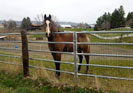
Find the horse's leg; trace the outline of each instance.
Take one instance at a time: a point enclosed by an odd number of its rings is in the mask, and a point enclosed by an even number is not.
[[[87,64],[89,64],[89,55],[85,55],[86,63]],[[86,75],[88,73],[89,67],[90,66],[86,66]]]
[[[82,62],[83,56],[82,55],[78,55],[79,59],[79,63],[81,64]],[[78,67],[78,73],[81,69],[81,65],[80,64]],[[78,53],[81,53],[81,49],[78,49]]]
[[[90,53],[90,47],[88,47],[82,51],[85,53]],[[89,64],[89,55],[85,55],[86,63],[87,64]],[[90,66],[86,66],[86,73],[88,73],[89,67]]]
[[[61,54],[52,53],[52,55],[55,61],[61,61]],[[56,69],[56,70],[60,70],[60,63],[55,63]],[[59,80],[60,73],[61,72],[56,72],[56,76]]]

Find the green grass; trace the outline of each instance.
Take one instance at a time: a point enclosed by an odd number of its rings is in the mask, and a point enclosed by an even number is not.
[[[74,87],[61,87],[59,88],[58,86],[54,86],[54,87],[46,80],[48,79],[43,78],[45,79],[39,79],[33,80],[29,78],[23,78],[22,74],[11,74],[7,72],[3,71],[0,71],[0,92],[3,93],[99,93],[96,90],[92,89],[87,89],[79,88],[79,87],[75,89]]]
[[[60,28],[60,31],[94,31],[94,29],[92,28],[87,29],[79,28]]]
[[[133,70],[121,69],[112,68],[96,67],[92,67],[91,65],[90,70],[91,73],[90,74],[108,75],[110,76],[113,75],[120,77],[124,76],[125,77],[133,77],[133,75],[132,74],[130,75],[128,74],[132,73],[133,73]],[[133,67],[133,63],[131,59],[123,59],[111,58],[107,59],[105,58],[103,59],[98,59],[100,60],[96,59],[90,60],[90,64],[106,65],[117,66],[126,66]],[[55,69],[55,65],[56,64],[47,62],[41,61],[29,60],[30,64],[30,65],[35,66],[39,66],[49,68]],[[21,63],[21,59],[17,58],[16,58],[0,57],[0,60],[3,61],[18,63]],[[61,70],[70,71],[68,72],[73,72],[74,70],[73,66],[72,66],[69,64],[61,64]],[[38,55],[34,55],[33,57],[32,55],[32,58],[36,58],[45,59],[45,58]],[[79,72],[84,73],[86,68],[85,66],[84,66],[82,66],[82,70]],[[73,60],[69,60],[68,62],[73,62]],[[83,62],[84,65],[86,63],[84,59]],[[6,55],[10,55],[11,54],[5,53]],[[119,72],[117,73],[111,73],[113,72]],[[124,72],[124,74],[121,74],[121,72]],[[106,71],[106,72],[103,71],[107,70]],[[1,52],[0,54],[2,54]]]
[[[8,70],[10,71],[12,72],[12,70],[16,69],[16,66],[6,68],[6,65],[4,64],[0,64],[0,73],[0,77],[4,77],[2,78],[0,78],[0,87],[0,92],[9,93],[45,93],[50,92],[48,93],[53,93],[52,91],[59,93],[65,92],[66,93],[68,92],[73,93],[73,87],[63,87],[59,88],[58,85],[52,86],[55,82],[49,82],[49,80],[46,76],[45,73],[43,79],[41,78],[40,80],[39,75],[43,72],[39,72],[39,74],[36,69],[30,69],[30,74],[35,78],[37,77],[37,79],[25,79],[22,78],[22,74],[13,74],[8,73]],[[109,92],[110,93],[117,93],[116,91],[122,92],[120,91],[127,91],[124,93],[127,93],[128,89],[131,93],[133,91],[132,89],[132,85],[130,81],[113,80],[107,79],[99,79],[99,77],[97,82],[97,79],[88,77],[80,77],[79,75],[79,83],[80,87],[79,89],[78,87],[77,93],[87,93],[90,91],[93,93],[98,92],[94,90],[105,90]],[[123,69],[110,68],[98,67],[90,67],[89,75],[90,74],[104,75],[111,76],[123,77],[132,78],[133,76],[133,70]],[[99,60],[97,59],[90,60],[90,63],[93,64],[109,65],[120,66],[126,66],[133,67],[133,61],[130,59],[118,59],[114,58],[110,59],[102,58],[102,56]],[[30,65],[32,65],[50,68],[56,69],[54,63],[43,62],[41,61],[36,61],[30,60]],[[67,84],[72,84],[74,80],[72,75],[68,75],[63,73],[61,73],[61,80],[58,82],[63,84],[61,85],[63,86]],[[91,40],[91,42],[121,42],[121,40],[120,39],[114,40],[102,40],[97,38],[93,36],[89,36]],[[9,62],[21,63],[21,59],[11,58],[4,57],[0,57],[0,61],[1,60]],[[61,64],[61,70],[70,71],[74,71],[72,65]],[[133,41],[133,39],[131,38],[124,38],[122,42],[132,43]],[[48,71],[48,77],[51,77],[52,81],[55,76],[55,72],[50,72]],[[133,49],[133,47],[131,46],[111,46],[114,47],[120,47],[124,49],[125,48],[129,49]],[[42,58],[43,60],[43,57],[38,55],[33,54],[32,57],[35,58]],[[80,73],[84,73],[86,68],[85,66],[82,66]],[[45,36],[43,35],[32,35],[31,38],[40,37]],[[16,54],[9,53],[5,53],[1,52],[0,54],[10,55],[14,55]],[[7,69],[6,73],[1,70],[2,69],[5,68]],[[42,84],[42,82],[46,82],[46,84]],[[113,34],[111,34],[108,36],[113,36]],[[67,61],[71,61],[72,63],[72,59]],[[80,88],[82,87],[84,87],[85,88]],[[85,63],[85,61],[82,62]],[[23,71],[21,70],[20,70],[21,72]],[[1,76],[2,75],[3,73],[3,76]],[[5,76],[8,75],[10,76]],[[14,82],[16,81],[17,83]],[[28,83],[30,82],[31,84]],[[66,83],[61,83],[64,82]],[[97,84],[98,81],[98,86]],[[91,89],[93,90],[88,90]]]
[[[90,41],[93,42],[98,42],[111,43],[133,43],[133,38],[131,37],[122,38],[122,39],[108,40],[100,39],[94,36],[90,35],[89,34]],[[118,47],[125,49],[133,49],[133,46],[131,45],[109,45],[107,46]]]
[[[54,93],[51,91],[57,91],[57,93],[68,92],[73,93],[73,87],[69,87],[67,86],[73,84],[74,80],[72,75],[61,73],[61,78],[58,84],[56,84],[55,76],[55,72],[49,72],[48,70],[47,75],[45,71],[41,70],[34,69],[30,69],[30,73],[33,78],[36,78],[34,79],[30,79],[26,80],[22,78],[22,74],[14,74],[17,72],[13,72],[13,75],[9,76],[5,76],[4,79],[2,78],[0,78],[0,90],[4,91],[6,93],[19,93],[19,91],[24,91],[24,93],[28,91],[28,93],[42,93],[46,92]],[[129,87],[130,89],[130,82],[126,81],[128,82],[124,83],[119,80],[102,79],[99,78],[98,81],[95,81],[95,78],[85,77],[80,77],[80,75],[78,79],[79,81],[79,86],[82,87],[86,88],[87,90],[82,89],[84,88],[79,88],[78,92],[76,93],[84,93],[90,91],[94,91],[94,89],[103,90],[109,91],[109,93],[112,93],[112,91],[121,91],[116,89],[118,89],[121,87],[128,88],[124,91],[128,90]],[[96,67],[90,67],[89,74],[102,75],[108,76],[121,77],[132,78],[133,76],[133,70],[112,68]],[[108,59],[102,58],[104,59],[96,59],[90,60],[90,63],[93,64],[109,65],[118,66],[126,66],[133,67],[133,63],[132,60],[128,59],[127,60],[123,59],[111,59],[113,58]],[[30,60],[30,65],[44,67],[56,69],[54,63],[44,62],[40,61],[36,61]],[[6,68],[6,64],[2,64],[1,62],[0,66],[0,70],[7,68],[7,71],[2,73],[2,75],[0,71],[0,77],[5,74],[8,75],[8,70],[11,72],[15,69],[20,72],[22,73],[22,70],[18,70],[23,67],[19,67],[16,69],[16,66],[11,67],[7,66]],[[21,63],[21,59],[10,58],[4,57],[0,57],[0,61],[1,60],[14,63]],[[73,72],[73,65],[61,64],[61,70],[69,71]],[[85,66],[82,66],[80,73],[84,73],[86,68]],[[34,55],[34,58],[42,58],[44,57]],[[66,86],[68,87],[64,87],[58,88],[59,84],[61,84],[61,86]],[[97,83],[95,86],[95,82],[98,82],[98,86]],[[99,84],[99,83],[103,85],[101,87]],[[14,81],[14,77],[18,79],[16,79]],[[50,82],[49,81],[53,80],[52,83]],[[116,87],[112,86],[114,85],[118,86]],[[7,53],[6,53],[4,54],[11,55]],[[95,87],[97,86],[101,88],[99,88]],[[68,60],[71,61],[72,63],[72,60]],[[8,89],[5,91],[3,90]],[[95,91],[96,92],[91,92],[93,93],[97,92]],[[85,61],[82,62],[85,63]],[[45,84],[46,81],[46,86]],[[120,86],[123,85],[125,86]],[[91,89],[93,90],[88,90]],[[44,85],[43,83],[44,81]],[[41,86],[38,86],[39,85]],[[53,85],[55,86],[52,86]],[[93,88],[90,88],[91,87]]]
[[[29,38],[35,38],[40,37],[44,37],[46,36],[42,34],[40,35],[30,35]]]
[[[132,29],[123,28],[121,29],[111,29],[111,31],[132,31]]]

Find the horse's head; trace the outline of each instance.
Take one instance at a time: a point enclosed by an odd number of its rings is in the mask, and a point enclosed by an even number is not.
[[[51,20],[51,15],[48,16],[48,18],[45,14],[44,17],[44,31],[46,32],[46,36],[49,37],[50,37],[52,32],[51,33],[53,26],[52,28],[53,24],[52,19]]]

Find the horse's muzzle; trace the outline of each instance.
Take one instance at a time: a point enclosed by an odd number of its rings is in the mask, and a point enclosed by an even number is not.
[[[46,33],[46,35],[45,33],[46,37],[50,37],[51,35],[51,33]]]

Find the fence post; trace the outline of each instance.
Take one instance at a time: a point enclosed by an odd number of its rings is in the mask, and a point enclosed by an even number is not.
[[[78,83],[78,77],[77,73],[78,75],[78,70],[77,57],[77,33],[75,31],[73,34],[73,48],[74,56],[73,54],[74,66],[74,82],[76,86]]]
[[[22,54],[23,68],[23,73],[24,77],[29,76],[29,59],[28,48],[28,44],[27,35],[26,31],[22,30],[21,33],[22,47]]]

